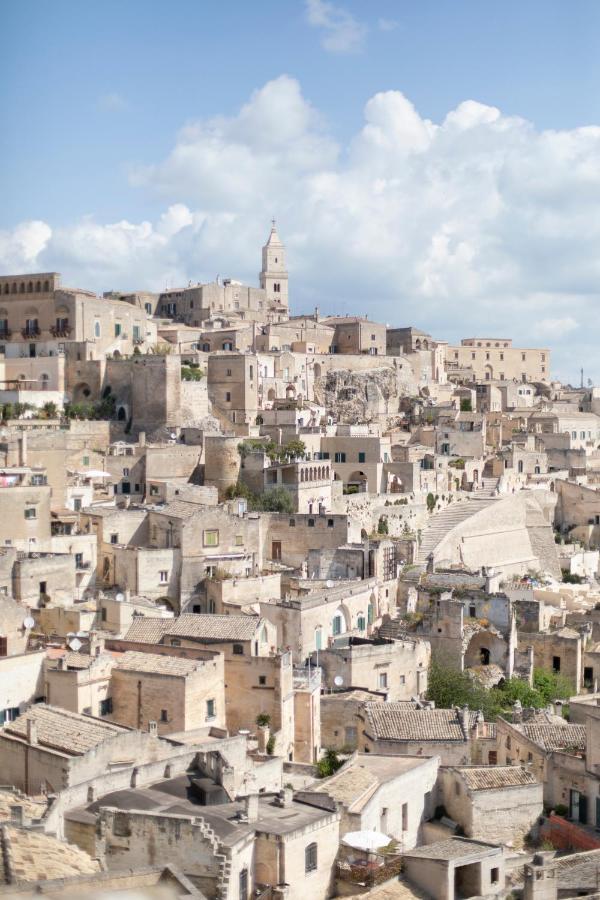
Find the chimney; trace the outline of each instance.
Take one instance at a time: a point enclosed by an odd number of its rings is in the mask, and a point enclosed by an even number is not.
[[[67,657],[63,656],[58,658],[57,662],[57,666],[58,670],[65,671],[67,668],[67,663],[66,658]]]
[[[258,794],[250,794],[245,799],[245,812],[248,822],[256,822],[258,818],[259,800]]]
[[[37,723],[31,719],[27,719],[27,740],[30,745],[33,745],[37,743]]]
[[[465,739],[468,739],[470,732],[469,724],[470,722],[470,718],[469,709],[468,705],[464,705],[458,712],[461,725]]]
[[[513,705],[512,712],[512,719],[513,723],[517,724],[522,722],[523,718],[523,710],[521,702],[517,699]]]
[[[282,808],[291,808],[293,801],[293,789],[289,787],[284,787],[280,794]]]
[[[24,431],[19,438],[19,466],[27,466],[27,435]]]

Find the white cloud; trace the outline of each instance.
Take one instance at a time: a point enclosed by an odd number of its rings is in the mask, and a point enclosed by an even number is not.
[[[165,202],[157,221],[101,223],[90,217],[61,228],[35,220],[0,233],[0,265],[3,271],[59,270],[67,283],[100,289],[155,288],[230,275],[256,284],[260,253],[273,214],[288,248],[291,302],[297,311],[318,305],[322,310],[364,312],[382,321],[428,328],[439,338],[454,339],[476,332],[509,336],[526,345],[541,343],[555,347],[555,372],[574,379],[581,364],[600,382],[600,373],[590,323],[596,323],[600,292],[600,127],[538,132],[531,123],[472,100],[461,103],[438,123],[424,118],[398,90],[378,93],[365,104],[363,126],[346,146],[336,144],[295,80],[285,75],[256,90],[236,115],[191,123],[178,134],[167,158],[134,174],[137,189]]]
[[[353,15],[343,8],[325,0],[306,0],[306,13],[308,24],[323,31],[321,41],[323,48],[332,53],[353,53],[361,50],[367,33],[367,27],[356,19]]]
[[[98,101],[98,105],[102,110],[115,112],[122,111],[128,108],[128,104],[125,98],[120,94],[116,92],[110,92],[99,97]]]
[[[379,18],[377,22],[377,26],[380,31],[386,32],[390,32],[396,30],[399,26],[399,22],[395,20],[392,20],[384,18]]]

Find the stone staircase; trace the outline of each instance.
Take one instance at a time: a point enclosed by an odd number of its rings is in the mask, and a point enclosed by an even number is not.
[[[483,476],[481,484],[481,489],[476,492],[476,498],[494,497],[498,495],[495,494],[500,479],[495,477],[489,477]]]
[[[487,488],[492,492],[487,493],[485,488],[473,494],[472,498],[451,504],[438,513],[431,516],[428,527],[422,534],[421,544],[414,562],[418,565],[426,565],[430,555],[451,530],[478,512],[495,502],[493,494],[494,487]],[[484,479],[484,481],[496,481],[493,479]]]

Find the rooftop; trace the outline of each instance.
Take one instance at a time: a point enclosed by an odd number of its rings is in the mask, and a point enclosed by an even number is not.
[[[147,617],[142,617],[133,622],[123,640],[145,643],[159,643],[165,635],[187,638],[193,638],[210,641],[226,641],[230,640],[247,641],[254,638],[261,619],[257,616],[204,614],[183,614],[176,619],[158,619]]]
[[[497,790],[506,788],[526,786],[538,783],[532,773],[523,767],[517,766],[468,766],[454,768],[466,784],[468,789],[473,791]]]
[[[479,858],[490,855],[502,854],[501,848],[487,843],[460,837],[454,837],[449,839],[422,846],[403,853],[405,857],[450,861],[456,859],[463,859],[468,857]]]
[[[464,733],[459,714],[455,709],[428,709],[420,710],[408,708],[405,703],[393,703],[365,703],[365,710],[370,728],[370,733],[374,739],[393,741],[423,741],[434,742],[465,741],[468,736]],[[475,724],[477,713],[469,711],[469,729]],[[496,729],[487,722],[487,737],[492,737]]]
[[[317,793],[324,793],[353,812],[361,810],[380,786],[429,762],[428,758],[388,756],[371,754],[360,754],[346,763],[339,772],[310,788]]]
[[[184,677],[202,669],[205,662],[201,661],[169,656],[132,651],[126,651],[115,668],[122,670],[141,673],[156,674],[165,676]]]
[[[72,756],[82,755],[106,741],[130,730],[126,727],[44,704],[35,704],[14,721],[7,724],[0,731],[0,736],[7,734],[21,739],[29,743],[27,735],[27,725],[29,721],[35,723],[37,732],[36,744]]]
[[[517,727],[524,735],[547,751],[586,751],[586,730],[585,725],[571,724],[566,722],[561,725],[555,724],[525,723]]]
[[[99,863],[78,847],[62,842],[51,836],[41,832],[22,829],[3,824],[0,828],[0,884],[14,884],[96,873],[100,871]]]

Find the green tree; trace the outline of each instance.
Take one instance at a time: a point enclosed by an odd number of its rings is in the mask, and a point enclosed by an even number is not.
[[[325,778],[332,775],[343,765],[343,761],[339,757],[337,751],[331,749],[327,749],[324,756],[317,762],[317,774],[319,778]]]
[[[427,496],[426,501],[427,508],[430,513],[435,509],[436,503],[439,497],[430,492]]]
[[[56,403],[52,401],[49,401],[44,404],[42,408],[44,415],[48,418],[55,418],[58,412],[58,408]]]
[[[267,491],[257,497],[255,508],[261,511],[290,514],[294,512],[291,496],[285,488],[280,486]]]
[[[292,439],[284,447],[281,455],[293,458],[304,457],[306,452],[306,445],[301,439]]]
[[[472,404],[471,399],[467,398],[462,398],[460,401],[460,412],[472,412]]]
[[[560,699],[564,700],[568,699],[575,693],[574,686],[569,679],[559,673],[553,672],[549,670],[539,668],[534,670],[533,681],[533,686],[539,693],[543,701],[541,705],[545,705],[553,700]]]
[[[492,694],[476,681],[466,672],[462,672],[438,661],[432,661],[429,672],[427,699],[434,701],[437,708],[450,708],[454,706],[462,707],[466,705],[472,710],[481,710],[487,720],[494,718],[501,709]]]

